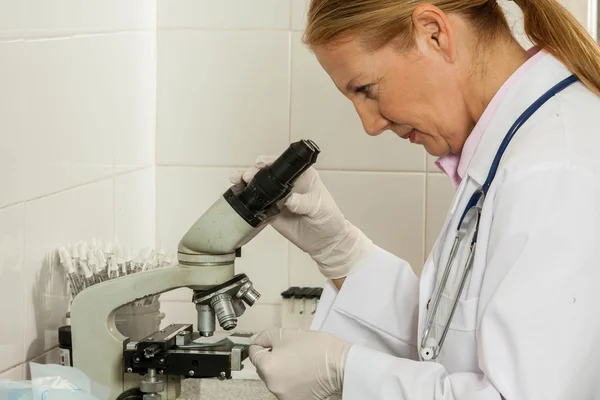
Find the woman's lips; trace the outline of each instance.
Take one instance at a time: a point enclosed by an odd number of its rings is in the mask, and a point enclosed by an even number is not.
[[[412,143],[414,143],[416,138],[416,131],[417,130],[413,129],[411,131],[401,136],[403,139],[407,139]]]

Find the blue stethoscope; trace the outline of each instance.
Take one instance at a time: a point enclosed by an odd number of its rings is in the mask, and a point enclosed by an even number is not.
[[[474,193],[469,200],[459,221],[456,234],[442,278],[431,302],[431,309],[421,343],[420,350],[420,355],[423,360],[433,360],[437,358],[444,342],[457,306],[468,276],[472,268],[473,264],[478,235],[480,217],[484,199],[495,176],[504,152],[516,133],[529,118],[544,104],[551,98],[565,89],[578,80],[576,76],[572,75],[554,86],[528,107],[514,123],[505,136],[493,160],[486,181]],[[451,310],[438,340],[430,334],[438,311],[441,298],[446,286],[451,269],[462,240],[466,236],[467,227],[463,225],[467,216],[475,214],[475,231],[471,242],[468,256],[463,274],[459,283],[458,291],[453,299]]]

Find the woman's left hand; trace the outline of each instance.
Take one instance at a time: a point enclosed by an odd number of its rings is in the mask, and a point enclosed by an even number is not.
[[[274,328],[263,332],[253,337],[249,353],[250,360],[255,366],[259,375],[271,392],[280,400],[323,400],[342,392],[345,364],[348,353],[352,345],[327,333],[287,328]]]

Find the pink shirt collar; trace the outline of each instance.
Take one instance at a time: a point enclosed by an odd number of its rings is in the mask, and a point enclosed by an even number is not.
[[[451,182],[455,189],[459,186],[467,171],[482,136],[509,89],[534,65],[543,57],[546,53],[533,47],[527,51],[533,56],[527,61],[503,84],[487,107],[467,139],[460,154],[450,153],[437,159],[435,162],[436,166],[450,178]]]

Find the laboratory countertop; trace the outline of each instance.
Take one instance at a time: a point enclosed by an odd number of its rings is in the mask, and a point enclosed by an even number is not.
[[[214,379],[188,379],[183,381],[181,390],[182,390],[179,400],[277,400],[266,388],[263,382],[259,380],[246,380],[236,379],[221,381]]]
[[[266,388],[263,382],[259,380],[249,380],[235,379],[223,381],[219,381],[215,379],[201,379],[197,380],[189,379],[182,382],[182,392],[179,400],[278,400]],[[336,395],[329,398],[329,400],[341,400],[341,397]]]
[[[215,379],[187,379],[182,382],[181,389],[181,395],[178,400],[277,400],[275,396],[268,391],[265,385],[260,379],[253,365],[248,360],[244,360],[244,370],[232,373],[233,379],[222,381]],[[341,400],[341,396],[332,396],[327,400]]]

